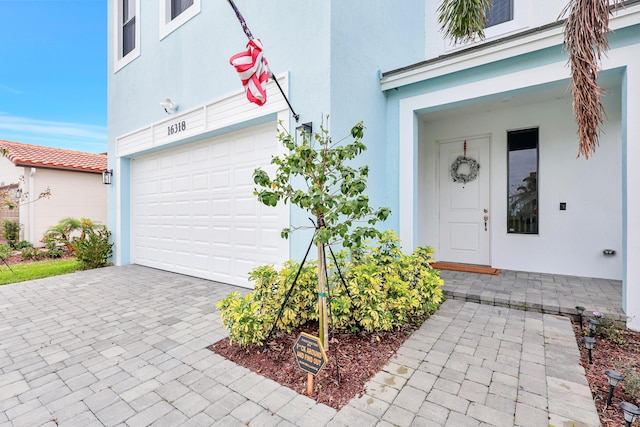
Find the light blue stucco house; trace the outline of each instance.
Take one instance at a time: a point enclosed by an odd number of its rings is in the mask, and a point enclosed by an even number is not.
[[[116,265],[134,263],[248,287],[247,272],[257,265],[303,257],[311,231],[297,232],[289,242],[280,238],[281,227],[309,225],[306,215],[286,207],[270,208],[257,204],[251,175],[257,166],[269,167],[271,156],[283,152],[275,137],[278,123],[293,134],[304,122],[319,126],[326,113],[333,138],[344,136],[357,121],[365,120],[367,150],[361,160],[370,166],[369,193],[373,206],[389,206],[393,213],[384,226],[398,231],[406,251],[418,245],[432,245],[437,260],[493,266],[497,268],[623,280],[623,305],[630,327],[640,330],[640,169],[636,164],[640,154],[640,106],[640,3],[630,2],[611,18],[610,50],[600,77],[607,117],[595,156],[577,159],[578,145],[569,92],[569,71],[563,45],[563,27],[557,20],[564,5],[554,0],[495,0],[484,40],[456,46],[441,35],[437,21],[438,0],[406,0],[400,3],[376,0],[236,2],[254,36],[261,39],[270,68],[299,118],[297,122],[274,81],[267,84],[267,102],[261,107],[249,102],[229,58],[244,49],[248,40],[228,2],[196,0],[109,0],[109,166],[114,172],[109,194],[109,226],[114,232]],[[167,98],[177,107],[167,109]]]

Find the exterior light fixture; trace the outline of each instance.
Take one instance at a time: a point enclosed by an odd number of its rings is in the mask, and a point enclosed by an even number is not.
[[[576,306],[575,308],[578,314],[579,318],[580,325],[580,329],[583,330],[583,313],[585,309],[585,307],[583,306]]]
[[[592,359],[592,350],[594,346],[596,340],[592,337],[584,337],[583,340],[584,344],[588,351],[588,356],[589,364],[593,364]]]
[[[606,370],[605,373],[607,376],[609,387],[609,391],[606,403],[606,407],[610,407],[613,394],[614,387],[618,384],[619,381],[623,380],[623,376],[618,372],[614,370]]]
[[[301,134],[303,137],[305,134],[310,141],[313,130],[313,126],[312,122],[307,122],[309,123],[304,123],[299,126],[296,127],[296,141],[297,139],[298,134]]]
[[[630,427],[633,422],[640,416],[640,408],[633,404],[628,402],[621,402],[619,406],[623,410],[624,414],[625,423],[626,427]]]
[[[178,105],[173,101],[169,98],[168,97],[165,101],[160,103],[164,110],[167,114],[171,114],[175,113],[178,108]]]
[[[112,183],[113,171],[112,169],[108,169],[102,173],[102,178],[103,184],[109,185]]]
[[[589,319],[588,322],[589,328],[589,332],[590,330],[589,336],[593,336],[596,330],[599,325],[599,321],[595,319]]]

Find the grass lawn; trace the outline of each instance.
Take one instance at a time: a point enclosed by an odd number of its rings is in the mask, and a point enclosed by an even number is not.
[[[0,285],[14,283],[31,280],[75,272],[78,268],[78,261],[74,258],[69,259],[51,260],[20,264],[15,264],[11,265],[11,271],[4,263],[0,263]]]

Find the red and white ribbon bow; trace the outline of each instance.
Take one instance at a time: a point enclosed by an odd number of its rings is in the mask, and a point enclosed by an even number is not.
[[[247,50],[234,55],[230,59],[231,65],[235,67],[246,91],[246,95],[249,101],[261,106],[267,101],[266,86],[271,74],[267,61],[263,54],[263,47],[260,39],[250,39],[247,45]]]

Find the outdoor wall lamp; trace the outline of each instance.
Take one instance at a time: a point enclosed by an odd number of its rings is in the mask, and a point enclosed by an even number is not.
[[[577,306],[575,307],[579,317],[580,327],[581,330],[583,330],[583,313],[585,309],[585,307],[581,306]]]
[[[102,173],[102,176],[103,184],[109,185],[112,184],[113,169],[108,169]]]
[[[164,110],[167,114],[173,114],[177,110],[178,106],[176,103],[169,98],[168,97],[165,101],[160,103]]]
[[[607,376],[609,387],[609,391],[606,403],[607,409],[611,404],[612,397],[614,388],[618,383],[619,381],[623,380],[623,376],[618,372],[614,370],[606,370],[605,373]]]
[[[597,327],[599,324],[598,320],[594,319],[589,319],[588,321],[590,334],[589,335],[589,336],[593,336],[595,332]]]
[[[626,427],[630,427],[633,422],[640,416],[640,408],[633,404],[628,402],[621,402],[619,406],[623,410],[624,414],[625,423]]]
[[[593,364],[592,359],[592,350],[594,346],[596,340],[592,337],[584,337],[583,340],[584,344],[588,351],[588,356],[589,364]]]
[[[297,141],[297,136],[299,132],[302,136],[306,135],[310,140],[312,133],[313,129],[312,122],[308,122],[300,125],[301,126],[296,127],[296,139]]]

